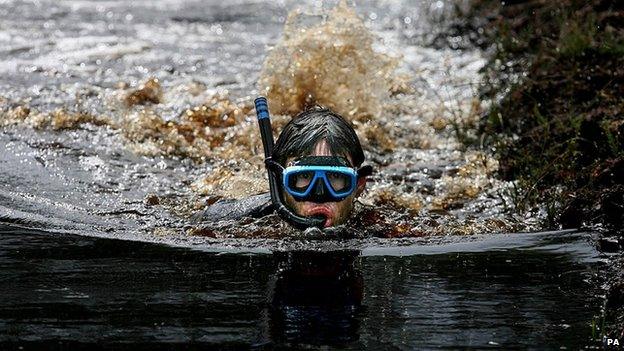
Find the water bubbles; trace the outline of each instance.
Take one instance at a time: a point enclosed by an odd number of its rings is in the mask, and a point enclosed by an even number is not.
[[[34,85],[29,89],[30,95],[38,96],[40,95],[43,88],[39,85]]]
[[[440,18],[444,13],[444,8],[445,6],[444,1],[435,1],[430,5],[429,12],[436,17]]]
[[[23,71],[27,73],[41,72],[42,69],[38,66],[32,65],[34,66],[27,66],[23,68]]]
[[[223,33],[223,29],[221,24],[214,24],[210,26],[210,31],[218,35],[224,34]]]
[[[149,73],[149,69],[147,67],[140,65],[136,65],[135,67],[134,65],[134,70],[138,72],[139,73],[143,74],[147,74]]]

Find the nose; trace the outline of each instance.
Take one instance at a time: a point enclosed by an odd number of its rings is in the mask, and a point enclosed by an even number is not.
[[[314,192],[315,195],[318,196],[324,196],[326,191],[323,183],[322,179],[318,179],[315,185]]]

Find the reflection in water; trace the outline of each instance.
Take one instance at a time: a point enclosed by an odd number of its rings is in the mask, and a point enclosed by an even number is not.
[[[319,252],[311,251],[298,251],[296,252],[281,252],[274,255],[278,263],[278,269],[271,285],[269,312],[271,341],[279,343],[325,345],[341,344],[357,340],[359,336],[359,319],[363,290],[363,280],[361,271],[357,267],[358,251]]]
[[[67,349],[119,348],[120,343],[132,349],[247,348],[251,346],[262,348],[342,347],[356,349],[486,348],[496,344],[505,349],[558,349],[562,346],[576,350],[590,344],[591,321],[600,311],[603,292],[595,277],[604,271],[585,235],[558,235],[558,240],[531,247],[525,242],[503,250],[500,245],[477,252],[444,252],[406,256],[359,256],[357,251],[323,252],[286,252],[270,254],[233,254],[211,253],[144,243],[45,233],[34,233],[0,226],[0,290],[0,349],[47,349],[60,343]]]

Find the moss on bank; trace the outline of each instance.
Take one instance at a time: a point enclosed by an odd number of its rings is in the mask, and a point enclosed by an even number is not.
[[[617,251],[624,247],[624,1],[612,0],[513,1],[473,0],[472,11],[463,18],[483,24],[485,36],[495,51],[484,72],[486,81],[481,94],[495,102],[481,122],[479,142],[497,149],[503,178],[517,180],[520,186],[514,195],[517,207],[527,209],[545,203],[551,227],[576,228],[589,225],[601,227],[606,236],[596,243],[600,250]],[[624,338],[624,260],[620,251],[619,259],[614,259],[614,276],[610,278],[604,317],[607,325],[606,336]]]
[[[599,224],[613,233],[623,234],[624,212],[624,2],[599,0],[589,1],[518,1],[503,3],[486,0],[475,0],[472,16],[488,19],[486,34],[495,49],[493,57],[485,70],[486,84],[482,93],[496,102],[482,121],[481,132],[484,142],[496,147],[501,161],[502,176],[507,179],[517,179],[521,186],[515,196],[518,207],[527,208],[545,202],[548,208],[550,225],[570,228]]]

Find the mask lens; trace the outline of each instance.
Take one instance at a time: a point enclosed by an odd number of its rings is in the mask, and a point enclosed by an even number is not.
[[[314,171],[301,171],[294,174],[289,177],[289,187],[290,187],[298,191],[305,191],[309,187],[311,182],[314,177]]]
[[[343,192],[351,188],[351,177],[343,173],[337,172],[327,172],[327,178],[332,188],[336,192]]]

